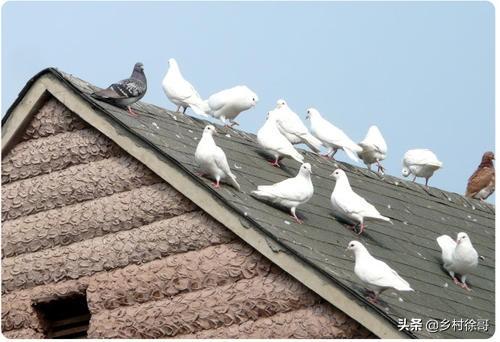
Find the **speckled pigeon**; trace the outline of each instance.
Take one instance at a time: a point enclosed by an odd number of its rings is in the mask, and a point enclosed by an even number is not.
[[[92,93],[91,96],[99,100],[110,103],[114,105],[127,107],[129,114],[134,116],[138,115],[130,109],[130,105],[140,100],[145,94],[147,90],[147,81],[144,72],[144,68],[142,63],[136,63],[133,70],[131,77],[112,84],[108,88]]]

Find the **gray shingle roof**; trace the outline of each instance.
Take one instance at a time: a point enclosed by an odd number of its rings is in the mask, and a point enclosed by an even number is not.
[[[412,337],[428,338],[485,338],[494,334],[495,242],[495,206],[435,188],[427,189],[421,185],[387,175],[382,178],[368,170],[343,163],[335,163],[309,152],[301,151],[312,166],[315,195],[308,203],[298,208],[299,216],[305,219],[302,225],[296,224],[287,213],[260,202],[248,194],[259,185],[273,183],[296,174],[299,164],[292,160],[283,160],[281,169],[272,167],[261,155],[254,134],[218,127],[219,135],[215,137],[216,143],[224,149],[233,172],[237,175],[243,192],[238,192],[226,185],[217,191],[213,190],[214,197],[239,213],[250,229],[256,229],[269,238],[270,244],[280,246],[277,250],[296,255],[308,265],[321,271],[333,282],[352,295],[352,299],[373,307],[396,326],[399,318],[421,318],[424,325],[430,319],[475,319],[489,319],[489,332],[471,332],[448,330],[430,334],[424,330],[409,333]],[[125,110],[95,100],[88,95],[95,87],[72,76],[53,69],[47,69],[72,88],[94,106],[101,109],[121,125],[159,151],[191,176],[193,180],[211,188],[211,181],[197,176],[194,160],[194,152],[202,131],[207,122],[140,102],[132,107],[140,116],[136,118],[130,117]],[[410,283],[416,292],[398,294],[389,290],[381,296],[381,305],[373,306],[362,297],[362,285],[353,273],[354,259],[344,249],[353,238],[362,241],[374,256],[385,261]],[[393,224],[369,222],[363,235],[359,237],[332,217],[330,206],[330,195],[335,183],[330,174],[337,167],[344,169],[354,190],[376,206],[383,215],[392,218]],[[477,250],[485,259],[468,279],[472,291],[468,292],[456,286],[440,265],[440,251],[435,239],[442,234],[454,236],[461,231],[468,232]]]

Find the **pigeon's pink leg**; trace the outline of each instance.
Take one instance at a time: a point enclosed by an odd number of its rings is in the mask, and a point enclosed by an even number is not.
[[[296,215],[295,210],[293,207],[291,210],[291,215],[298,224],[302,224],[303,222],[303,221],[299,219]]]
[[[127,106],[129,115],[136,117],[139,115],[133,111],[132,110],[130,106]]]
[[[467,290],[468,291],[472,291],[468,286],[466,283],[461,283],[458,285],[462,288]]]
[[[461,286],[461,284],[459,280],[454,276],[452,278],[455,284]]]
[[[362,222],[360,226],[360,232],[359,230],[358,235],[360,235],[364,230],[364,225]]]
[[[219,180],[218,180],[215,182],[211,184],[215,187],[213,188],[218,188],[216,189],[220,188]]]
[[[377,304],[378,302],[378,297],[376,293],[372,291],[369,290],[368,293],[368,298],[369,302],[371,302],[373,304]]]
[[[281,167],[279,163],[279,158],[276,158],[274,162],[270,162],[272,166],[277,167],[281,168],[279,167]]]

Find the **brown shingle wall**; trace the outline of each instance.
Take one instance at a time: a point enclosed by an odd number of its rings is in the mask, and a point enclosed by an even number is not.
[[[54,135],[59,133],[82,129],[89,127],[86,123],[60,103],[56,99],[52,98],[43,105],[34,116],[32,120],[28,125],[24,134],[21,140],[27,140]]]
[[[11,330],[13,331],[2,332],[5,337],[11,339],[40,339],[44,338],[44,334],[42,332],[34,330],[35,329],[25,328],[27,329]]]
[[[109,139],[92,129],[83,129],[59,134],[45,138],[31,140],[23,142],[15,146],[2,160],[2,184],[28,178],[61,170],[73,165],[85,164],[100,160],[121,154],[121,149]]]
[[[2,257],[9,257],[26,253],[30,253],[53,247],[66,245],[100,236],[114,232],[127,230],[149,224],[155,221],[172,217],[196,210],[195,205],[166,183],[158,183],[90,201],[79,203],[69,206],[41,212],[33,215],[25,216],[15,220],[5,221],[2,227]]]
[[[244,279],[248,279],[258,276],[264,276],[271,272],[271,263],[256,251],[240,242],[213,246],[201,250],[175,255],[140,266],[133,265],[108,273],[102,273],[93,278],[87,290],[90,312],[95,313],[102,310],[110,310],[122,306],[128,306],[172,297],[185,292],[190,292],[217,286],[223,286]]]
[[[170,299],[149,302],[141,305],[120,308],[108,311],[102,311],[92,316],[88,333],[90,338],[153,338],[168,337],[235,324],[239,324],[262,317],[268,317],[281,312],[285,312],[312,305],[320,301],[319,297],[299,283],[283,273],[279,274],[272,273],[267,276],[260,276],[250,279],[243,279],[234,284],[177,295]]]
[[[236,324],[209,330],[203,330],[193,334],[176,336],[176,338],[202,339],[227,338],[268,339],[285,339],[298,338],[302,339],[315,338],[365,338],[372,337],[369,332],[363,329],[360,332],[360,327],[358,323],[350,319],[343,313],[335,309],[329,304],[324,303],[285,313],[278,313],[270,317],[261,318],[255,321],[250,320],[241,324]]]
[[[227,243],[236,237],[233,233],[201,212],[193,212],[153,223],[142,227],[98,237],[58,248],[45,250],[4,259],[2,270],[2,293],[9,293],[16,289],[23,289],[39,285],[70,279],[75,279],[93,274],[100,271],[124,267],[130,264],[139,264],[170,255],[198,249],[215,244]]]
[[[107,196],[139,187],[160,182],[159,178],[144,166],[131,157],[114,157],[89,164],[73,166],[64,170],[7,184],[2,187],[2,221],[15,219],[24,216],[51,209],[58,208],[85,201]]]

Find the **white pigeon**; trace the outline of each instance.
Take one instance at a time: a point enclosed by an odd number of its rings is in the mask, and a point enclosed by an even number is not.
[[[376,303],[380,293],[387,289],[392,288],[398,291],[414,291],[408,282],[398,275],[399,274],[384,262],[373,257],[368,251],[365,246],[358,241],[351,241],[348,245],[347,249],[353,252],[355,257],[355,262],[354,271],[356,275],[366,286],[371,293],[368,298],[372,303]]]
[[[309,146],[314,152],[318,152],[321,150],[322,144],[317,138],[312,135],[296,113],[289,108],[285,100],[279,99],[275,110],[277,114],[277,121],[276,119],[277,126],[281,133],[293,144],[298,144],[303,143]]]
[[[444,267],[449,273],[455,283],[465,289],[470,290],[466,283],[466,277],[478,264],[478,253],[474,248],[468,236],[464,231],[457,234],[457,240],[455,241],[448,235],[439,236],[436,240],[442,251],[442,258]],[[455,275],[458,274],[462,277],[460,283]]]
[[[349,183],[347,176],[344,171],[340,169],[336,169],[331,175],[336,179],[335,187],[331,195],[331,202],[333,209],[335,215],[349,222],[353,222],[356,224],[360,224],[360,230],[358,234],[362,233],[364,229],[364,223],[365,219],[377,220],[390,222],[391,220],[387,217],[381,215],[375,207],[353,191]]]
[[[377,172],[384,172],[384,167],[379,163],[386,158],[387,152],[387,145],[380,131],[377,126],[373,125],[369,127],[365,139],[358,144],[362,149],[362,151],[357,153],[359,158],[363,160],[368,169],[371,170],[371,165],[376,163],[378,168]]]
[[[202,102],[197,106],[192,105],[192,109],[198,114],[206,114],[218,119],[226,126],[228,126],[227,121],[231,123],[229,126],[239,125],[234,120],[240,113],[254,107],[258,101],[258,96],[246,86],[240,85],[229,89],[223,90],[210,96],[208,99]]]
[[[310,200],[314,191],[311,176],[312,171],[310,163],[304,163],[299,169],[298,173],[295,177],[287,179],[272,185],[259,185],[256,191],[252,191],[252,195],[259,199],[273,203],[290,209],[291,214],[297,223],[301,224],[302,222],[296,215],[296,208],[300,205],[305,203]]]
[[[427,186],[429,178],[433,175],[435,171],[442,167],[443,163],[439,161],[437,157],[433,152],[428,149],[414,149],[408,151],[404,154],[403,163],[402,175],[406,177],[411,174],[415,175],[413,181],[415,181],[416,177],[422,177],[426,179],[425,185]]]
[[[207,174],[217,182],[213,184],[215,188],[219,188],[219,184],[221,180],[225,180],[235,188],[240,191],[240,186],[236,180],[236,176],[232,173],[228,164],[226,156],[223,150],[217,146],[213,138],[213,133],[217,134],[214,125],[207,125],[204,129],[202,137],[197,146],[195,153],[195,159],[199,167],[202,174]]]
[[[268,113],[266,121],[262,127],[259,130],[257,134],[257,141],[261,147],[275,158],[274,162],[272,164],[273,166],[280,167],[279,160],[283,157],[289,157],[294,159],[300,163],[303,163],[304,158],[294,147],[290,142],[279,130],[276,123],[277,116],[274,110],[273,110]]]
[[[309,107],[306,118],[311,120],[311,133],[317,138],[329,149],[325,156],[333,158],[338,149],[344,150],[349,157],[354,161],[359,162],[359,160],[356,153],[361,152],[362,148],[351,140],[343,131],[332,124],[322,117],[318,110]]]
[[[168,61],[169,65],[168,71],[163,79],[162,84],[163,89],[169,100],[177,106],[176,112],[178,112],[182,106],[184,114],[188,107],[196,106],[200,106],[203,100],[193,86],[186,80],[185,80],[180,71],[178,64],[174,58],[170,58]],[[202,113],[196,113],[198,114],[207,115]]]

